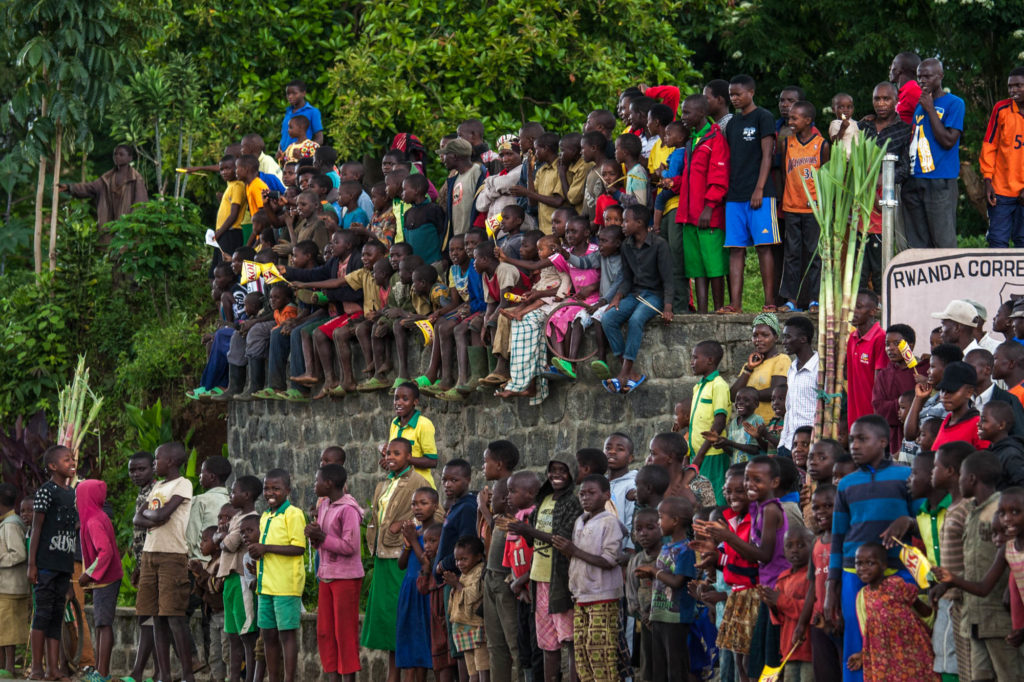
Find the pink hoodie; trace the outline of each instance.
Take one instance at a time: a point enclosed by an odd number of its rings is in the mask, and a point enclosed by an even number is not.
[[[363,511],[351,495],[345,494],[333,503],[327,498],[323,498],[319,501],[316,520],[326,535],[324,542],[318,549],[320,560],[318,574],[319,579],[351,579],[364,577],[360,548],[360,526],[363,515]]]
[[[80,520],[80,535],[84,572],[100,586],[120,581],[123,575],[120,556],[118,552],[113,525],[103,509],[107,493],[106,483],[100,480],[82,480],[76,488],[76,504]]]

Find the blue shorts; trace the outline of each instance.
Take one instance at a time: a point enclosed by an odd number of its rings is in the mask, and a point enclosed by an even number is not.
[[[301,597],[297,596],[265,595],[258,595],[257,620],[260,629],[294,630],[300,628],[301,610]]]
[[[748,202],[726,202],[725,247],[735,247],[740,248],[752,246],[773,245],[781,243],[781,239],[776,208],[776,199],[765,197],[759,209],[753,210]]]

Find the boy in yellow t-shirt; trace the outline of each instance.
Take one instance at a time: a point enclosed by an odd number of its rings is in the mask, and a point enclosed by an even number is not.
[[[697,344],[692,351],[691,364],[692,373],[702,378],[694,387],[690,407],[689,432],[688,444],[690,452],[694,454],[691,463],[699,468],[701,474],[711,481],[717,505],[724,504],[723,488],[730,458],[721,448],[712,445],[725,430],[731,410],[730,387],[719,374],[718,367],[725,352],[719,342],[707,339]]]
[[[232,155],[225,155],[220,162],[220,175],[227,184],[221,199],[216,219],[214,238],[219,244],[225,259],[229,259],[236,249],[242,245],[243,239],[241,227],[247,203],[245,184],[236,178],[235,159]]]
[[[305,530],[306,518],[302,511],[287,500],[290,490],[290,475],[284,469],[272,469],[264,477],[264,495],[269,507],[261,516],[259,527],[259,543],[249,544],[248,554],[258,560],[256,590],[258,597],[257,621],[264,641],[267,669],[277,671],[283,657],[284,682],[294,682],[297,665],[297,631],[300,625],[301,597],[305,582],[303,559],[306,546]]]

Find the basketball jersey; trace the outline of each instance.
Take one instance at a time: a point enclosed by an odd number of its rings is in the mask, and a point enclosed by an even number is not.
[[[806,180],[811,196],[817,198],[811,171],[821,166],[821,151],[824,139],[819,133],[814,133],[806,143],[801,143],[795,134],[788,137],[785,160],[785,186],[782,205],[783,211],[797,213],[812,213],[804,190],[804,180]]]

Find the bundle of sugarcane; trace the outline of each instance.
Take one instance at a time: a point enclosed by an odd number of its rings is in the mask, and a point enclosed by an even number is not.
[[[74,457],[77,466],[81,444],[98,414],[104,398],[96,396],[89,386],[89,371],[85,366],[85,357],[80,355],[71,384],[60,390],[58,395],[59,399],[58,443],[70,449]],[[86,412],[86,401],[90,403]]]
[[[819,357],[818,396],[814,438],[838,437],[842,395],[845,389],[845,350],[850,331],[850,319],[858,290],[867,241],[867,231],[858,227],[867,226],[876,200],[876,187],[887,143],[883,147],[859,136],[854,140],[849,157],[842,153],[834,154],[827,163],[811,172],[816,195],[812,196],[805,178],[804,188],[814,215],[820,226],[819,255],[822,260],[818,320],[818,349]]]

